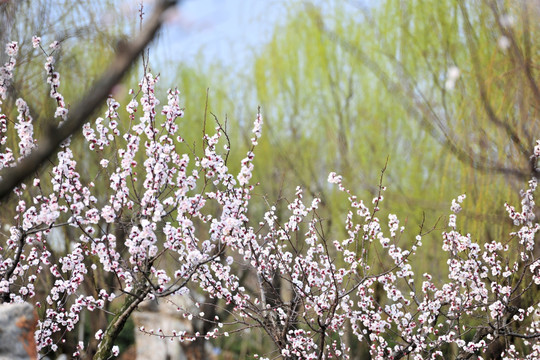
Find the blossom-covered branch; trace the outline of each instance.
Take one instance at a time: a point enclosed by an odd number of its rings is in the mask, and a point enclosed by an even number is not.
[[[169,89],[165,106],[154,92],[159,78],[146,71],[136,91],[130,90],[131,100],[124,106],[109,96],[103,116],[81,126],[86,147],[92,156],[81,156],[65,141],[47,171],[36,170],[32,184],[15,187],[14,215],[0,244],[0,295],[4,302],[32,302],[41,312],[35,339],[41,353],[56,352],[68,333],[80,325],[82,311],[113,312],[115,317],[93,334],[98,343],[95,359],[105,359],[118,353],[114,343],[128,318],[142,302],[167,297],[206,298],[202,306],[196,300],[192,310],[178,305],[178,311],[189,320],[203,320],[201,331],[138,329],[147,334],[193,343],[258,328],[273,344],[273,352],[267,358],[300,359],[350,358],[353,346],[365,345],[372,359],[436,359],[450,352],[454,357],[467,360],[502,342],[504,359],[540,358],[540,304],[533,299],[540,280],[540,262],[536,237],[540,227],[536,220],[534,195],[538,181],[532,178],[522,195],[521,210],[508,204],[504,205],[516,229],[509,237],[481,243],[470,234],[463,234],[458,227],[459,213],[467,198],[463,195],[452,201],[447,229],[443,232],[440,246],[447,259],[447,275],[419,274],[415,268],[417,251],[422,245],[423,229],[406,242],[407,233],[396,215],[390,214],[387,220],[379,218],[385,191],[381,178],[378,195],[369,202],[362,201],[348,189],[342,176],[331,172],[327,181],[347,197],[347,209],[343,215],[343,238],[329,232],[319,214],[321,202],[318,198],[307,199],[299,186],[283,214],[270,204],[261,218],[253,214],[252,183],[256,147],[262,134],[263,120],[260,110],[255,117],[250,147],[236,174],[229,169],[226,162],[230,147],[227,134],[218,122],[213,134],[204,134],[202,153],[185,154],[181,123],[184,114],[178,89]],[[1,168],[10,169],[30,158],[37,144],[33,136],[33,119],[23,99],[17,99],[17,121],[8,118],[0,107]],[[45,67],[58,117],[69,121],[53,62],[47,57]],[[0,97],[13,75],[17,45],[11,42],[6,49],[10,59],[0,72]],[[8,134],[19,139],[19,151],[5,147]],[[68,238],[65,249],[54,249],[55,237]],[[85,342],[73,350],[73,358],[84,357]],[[7,120],[15,122],[16,133],[7,134]],[[535,164],[540,157],[540,141],[531,158]]]
[[[176,4],[177,0],[161,0],[156,2],[154,11],[140,34],[131,42],[123,46],[108,68],[94,84],[69,111],[69,117],[67,113],[67,107],[62,107],[66,110],[62,113],[63,122],[57,128],[49,129],[44,137],[40,139],[37,145],[28,156],[15,165],[3,169],[0,173],[0,200],[10,194],[14,188],[27,178],[48,158],[57,151],[61,143],[77,131],[107,98],[113,86],[117,84],[142,52],[151,41],[163,23],[165,10]],[[15,57],[10,55],[10,66],[15,66]],[[0,87],[6,79],[0,79]],[[0,74],[1,77],[7,78],[7,74]],[[5,96],[5,89],[4,93],[0,96]]]

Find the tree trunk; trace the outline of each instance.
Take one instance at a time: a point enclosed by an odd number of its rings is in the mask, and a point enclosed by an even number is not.
[[[133,312],[144,299],[149,292],[151,288],[144,288],[136,292],[136,296],[128,296],[121,308],[110,323],[104,333],[94,358],[96,360],[105,360],[111,357],[111,353],[114,343],[126,322]]]

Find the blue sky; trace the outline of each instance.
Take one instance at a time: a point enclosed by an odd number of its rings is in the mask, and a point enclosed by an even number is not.
[[[210,62],[222,62],[226,65],[232,65],[240,67],[248,63],[250,55],[254,49],[269,41],[275,25],[284,19],[287,12],[287,7],[298,0],[184,0],[171,16],[170,20],[165,27],[155,48],[156,56],[162,57],[174,63],[182,61],[193,62],[204,60]]]

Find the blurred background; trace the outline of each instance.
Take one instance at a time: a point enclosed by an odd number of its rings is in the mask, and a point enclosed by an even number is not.
[[[186,0],[168,14],[166,26],[149,49],[146,59],[152,72],[160,75],[159,91],[164,101],[167,87],[179,88],[187,111],[180,131],[189,144],[200,144],[206,110],[206,132],[213,132],[214,117],[227,126],[233,149],[228,163],[235,170],[247,151],[252,122],[260,105],[265,122],[255,159],[255,182],[259,181],[253,215],[261,214],[273,203],[283,213],[298,184],[312,197],[321,197],[323,208],[321,215],[330,236],[338,239],[344,232],[347,199],[326,183],[331,170],[343,175],[345,185],[368,203],[377,194],[383,168],[382,184],[387,187],[381,209],[381,219],[394,212],[406,227],[401,246],[407,246],[421,230],[432,229],[416,256],[417,274],[429,270],[444,279],[446,260],[442,258],[440,233],[446,228],[451,201],[462,193],[467,195],[457,227],[479,241],[509,239],[510,224],[503,203],[519,204],[519,191],[536,172],[537,164],[532,164],[529,157],[540,132],[540,96],[538,76],[540,60],[540,0],[422,0],[338,1]],[[0,42],[19,41],[21,52],[11,98],[25,96],[33,105],[36,120],[43,130],[55,108],[48,99],[42,56],[32,47],[31,36],[40,35],[44,45],[59,39],[62,48],[55,54],[57,67],[62,76],[60,90],[71,104],[101,72],[118,49],[119,41],[136,37],[141,25],[141,1],[116,1],[4,0],[0,2]],[[248,333],[238,337],[221,339],[214,344],[219,358],[242,358],[254,351],[263,352],[268,343]],[[143,70],[139,63],[113,93],[122,104],[128,101],[127,89],[136,87]],[[79,150],[90,180],[103,185],[107,181],[96,174],[99,160],[88,158],[81,143]],[[152,1],[142,1],[142,18],[152,10]],[[128,348],[134,337],[127,333],[122,349]],[[359,343],[358,359],[367,358]],[[15,135],[7,143],[16,150]],[[1,219],[11,218],[13,214],[3,213]],[[203,147],[194,145],[199,154]]]

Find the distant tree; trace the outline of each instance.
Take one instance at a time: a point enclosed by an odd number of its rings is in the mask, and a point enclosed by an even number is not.
[[[539,128],[537,71],[539,42],[538,7],[534,1],[404,1],[391,0],[375,3],[354,1],[342,2],[328,1],[292,7],[288,18],[276,28],[272,40],[257,57],[254,74],[258,95],[271,125],[268,140],[280,159],[275,165],[276,179],[295,177],[314,195],[319,194],[331,210],[337,202],[328,202],[329,190],[321,181],[313,181],[332,168],[338,169],[347,177],[358,179],[354,189],[364,194],[375,194],[377,178],[362,171],[375,163],[382,167],[389,157],[388,183],[392,185],[386,197],[398,214],[407,215],[409,222],[420,224],[425,215],[428,223],[435,223],[442,213],[446,202],[457,192],[466,192],[473,201],[465,227],[475,231],[485,231],[487,237],[509,231],[503,224],[504,213],[491,211],[499,204],[515,197],[511,190],[520,188],[524,180],[537,175],[528,154]],[[328,217],[338,221],[340,210],[335,208]]]

